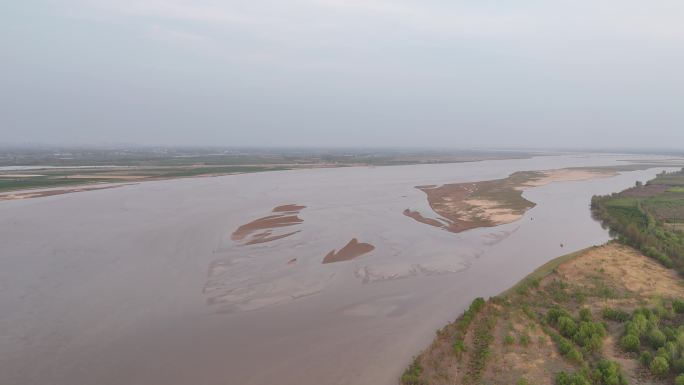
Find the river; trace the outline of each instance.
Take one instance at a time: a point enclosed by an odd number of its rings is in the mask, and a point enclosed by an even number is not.
[[[139,183],[111,189],[0,202],[0,383],[4,385],[122,385],[276,385],[393,385],[413,355],[429,344],[436,330],[459,315],[475,296],[495,296],[553,257],[608,241],[608,233],[589,216],[589,199],[594,194],[612,193],[653,177],[662,167],[579,182],[558,182],[525,190],[524,197],[538,204],[519,221],[491,228],[476,229],[456,234],[416,222],[401,213],[407,208],[428,210],[424,193],[413,186],[497,179],[516,171],[624,164],[634,156],[602,155],[570,155],[448,164],[296,170]],[[285,204],[304,204],[294,236],[248,246],[232,240],[230,235],[238,226],[269,214],[272,208]],[[331,250],[340,248],[352,238],[375,245],[374,251],[352,261],[322,264],[323,257]]]

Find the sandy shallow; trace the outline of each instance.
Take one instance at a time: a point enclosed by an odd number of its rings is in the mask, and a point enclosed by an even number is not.
[[[10,385],[42,384],[183,385],[190,383],[244,385],[394,384],[410,357],[431,341],[435,330],[458,315],[474,297],[497,294],[554,256],[606,241],[608,233],[589,217],[588,205],[591,194],[615,192],[657,174],[663,167],[596,179],[553,183],[524,190],[524,197],[537,204],[521,220],[501,226],[454,233],[420,223],[402,214],[408,208],[429,218],[430,208],[423,193],[413,186],[466,183],[503,178],[515,171],[620,164],[618,156],[566,156],[558,157],[432,165],[302,170],[150,182],[110,189],[0,202],[0,383]],[[345,262],[321,264],[323,257],[354,239],[375,246],[373,251]],[[288,226],[258,228],[236,241],[232,234],[242,226],[273,215],[296,216],[302,221]],[[271,232],[263,237],[290,235],[263,243],[245,244],[253,235]]]

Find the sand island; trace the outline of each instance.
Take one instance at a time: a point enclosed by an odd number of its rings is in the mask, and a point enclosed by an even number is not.
[[[503,179],[465,183],[446,184],[441,186],[429,185],[415,187],[426,194],[429,205],[439,218],[426,217],[418,211],[406,209],[403,214],[422,223],[456,233],[475,228],[484,227],[491,227],[512,222],[521,218],[527,211],[536,205],[522,196],[522,192],[527,188],[542,186],[553,182],[566,181],[580,181],[616,175],[617,171],[612,168],[578,168],[537,171],[524,171],[516,172]]]

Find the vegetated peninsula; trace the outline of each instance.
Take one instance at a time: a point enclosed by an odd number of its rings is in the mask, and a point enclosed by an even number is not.
[[[653,180],[616,194],[593,197],[592,212],[617,236],[615,241],[558,258],[544,265],[510,290],[488,301],[478,297],[461,317],[438,331],[434,342],[414,359],[399,380],[402,385],[471,384],[556,384],[560,385],[684,384],[684,235],[681,224],[684,211],[684,169],[678,172],[660,174]]]

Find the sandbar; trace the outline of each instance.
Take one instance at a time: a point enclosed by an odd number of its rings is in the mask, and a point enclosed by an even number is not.
[[[244,245],[251,245],[269,242],[284,238],[300,232],[296,231],[280,234],[273,234],[275,228],[287,227],[303,223],[303,220],[298,216],[299,212],[304,206],[292,204],[276,206],[272,211],[278,213],[256,219],[237,228],[231,235],[232,240],[238,242],[244,241]]]
[[[330,251],[325,257],[322,262],[324,264],[345,261],[351,260],[356,258],[362,255],[370,252],[374,250],[376,247],[368,243],[361,243],[355,238],[353,238],[341,249],[337,252],[334,250]]]

